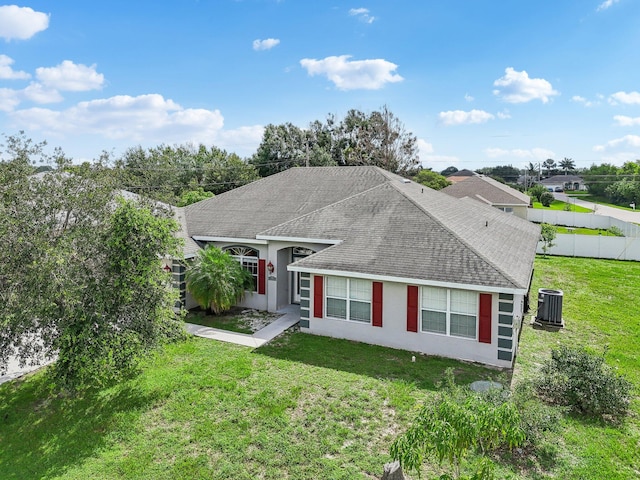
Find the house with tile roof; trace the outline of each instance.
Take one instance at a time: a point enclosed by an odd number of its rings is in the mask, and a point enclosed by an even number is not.
[[[507,213],[511,213],[523,219],[527,219],[527,210],[530,204],[530,198],[529,196],[494,179],[483,175],[476,175],[478,176],[468,177],[466,181],[455,183],[441,190],[443,193],[458,198],[463,198],[467,197],[499,209]]]
[[[516,354],[520,327],[526,307],[540,227],[469,198],[458,199],[430,189],[374,166],[293,168],[184,208],[179,214],[187,244],[185,257],[194,256],[196,249],[211,243],[227,251],[255,276],[255,291],[246,295],[241,306],[273,312],[292,303],[300,305],[300,327],[303,332],[353,340],[502,367],[511,367]],[[183,297],[187,307],[193,306],[188,294]],[[183,267],[173,265],[180,279]]]

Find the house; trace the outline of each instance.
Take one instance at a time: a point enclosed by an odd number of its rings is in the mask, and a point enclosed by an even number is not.
[[[537,182],[551,191],[563,191],[565,190],[574,191],[578,190],[583,191],[588,189],[583,180],[582,177],[575,175],[555,175]]]
[[[516,354],[520,328],[527,301],[540,227],[471,199],[456,199],[373,166],[293,168],[187,207],[180,213],[185,238],[189,238],[186,257],[193,256],[195,243],[201,248],[210,243],[229,252],[254,276],[256,287],[240,304],[245,307],[273,311],[293,303],[300,305],[300,327],[303,332],[347,339],[503,367],[511,367]],[[177,283],[184,284],[184,266],[174,265]],[[188,295],[183,296],[187,307],[195,306]]]
[[[468,197],[501,210],[507,213],[511,213],[523,219],[527,219],[527,210],[530,204],[530,197],[519,191],[489,177],[481,175],[470,177],[462,182],[455,183],[443,189],[442,192],[457,198],[463,198]]]
[[[472,171],[467,169],[463,169],[456,172],[446,177],[448,181],[454,184],[468,179],[472,177],[479,175]]]

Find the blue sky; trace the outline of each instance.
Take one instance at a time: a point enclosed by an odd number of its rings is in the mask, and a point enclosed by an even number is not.
[[[265,125],[289,122],[303,128],[332,114],[341,119],[352,107],[368,113],[385,105],[419,138],[421,163],[438,171],[452,164],[460,169],[509,164],[520,167],[549,158],[571,157],[580,168],[603,162],[618,164],[640,158],[640,2],[636,0],[458,0],[434,1],[212,0],[83,2],[66,0],[35,0],[25,3],[0,5],[0,132],[10,135],[22,130],[35,140],[46,140],[77,160],[95,159],[104,149],[117,156],[129,147],[193,142],[219,146],[247,158],[257,149]]]

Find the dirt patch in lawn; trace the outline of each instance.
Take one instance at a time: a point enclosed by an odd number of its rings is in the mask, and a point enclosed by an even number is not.
[[[198,308],[189,311],[185,319],[186,322],[245,334],[252,334],[265,327],[281,316],[281,315],[253,309],[246,309],[238,307],[234,308],[220,315],[216,315]]]

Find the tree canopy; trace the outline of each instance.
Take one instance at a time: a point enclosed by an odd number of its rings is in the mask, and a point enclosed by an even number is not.
[[[251,158],[250,163],[256,166],[262,176],[270,175],[296,166],[321,166],[336,165],[341,166],[374,165],[396,173],[410,175],[416,172],[419,164],[417,138],[406,130],[403,123],[385,106],[369,114],[352,108],[343,119],[338,121],[333,115],[329,115],[324,123],[317,120],[311,123],[308,129],[301,129],[289,123],[278,125],[268,125],[265,129],[262,141],[255,155]]]
[[[442,175],[432,171],[429,169],[422,169],[412,178],[416,182],[426,186],[435,190],[439,190],[448,186],[452,183]]]
[[[58,356],[50,372],[59,386],[74,389],[113,381],[134,372],[140,358],[162,342],[181,336],[183,330],[173,311],[176,293],[170,286],[170,275],[162,270],[161,256],[178,255],[179,243],[173,233],[178,225],[157,208],[115,198],[111,171],[99,161],[93,164],[74,165],[59,151],[53,156],[54,170],[34,176],[31,164],[35,157],[44,157],[42,144],[35,144],[21,135],[7,138],[4,157],[0,163],[0,235],[3,239],[3,247],[0,251],[0,297],[4,308],[0,311],[0,369],[4,368],[11,354],[27,364]]]

